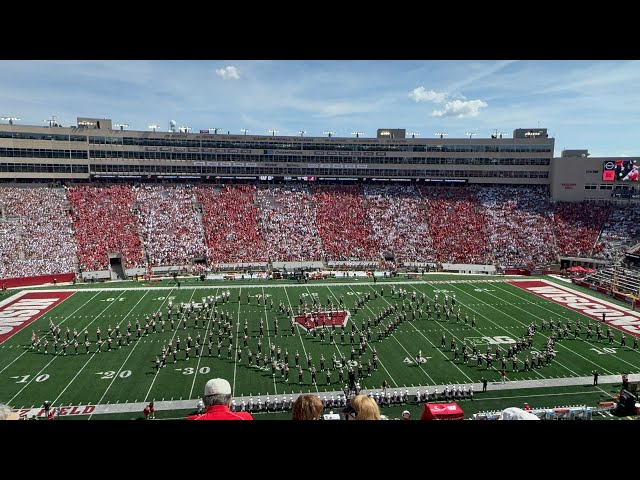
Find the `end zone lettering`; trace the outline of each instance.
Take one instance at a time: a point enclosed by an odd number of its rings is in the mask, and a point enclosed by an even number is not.
[[[541,281],[527,281],[521,282],[507,282],[512,285],[518,287],[536,295],[547,299],[567,307],[572,310],[583,314],[598,321],[602,318],[602,313],[606,314],[606,323],[625,331],[628,333],[636,336],[640,334],[640,313],[621,309],[607,302],[580,293],[572,290],[566,289],[561,286]]]
[[[72,295],[75,292],[61,292],[23,292],[9,299],[0,306],[0,344],[41,316]]]

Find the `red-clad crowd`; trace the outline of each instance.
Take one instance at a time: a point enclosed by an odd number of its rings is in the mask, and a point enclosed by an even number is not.
[[[316,203],[317,211],[316,215],[317,229],[320,235],[327,259],[336,261],[347,260],[380,259],[379,246],[373,235],[372,226],[367,216],[364,204],[364,194],[362,186],[319,186],[313,188],[313,198]]]
[[[45,187],[0,187],[0,277],[19,277],[75,271],[77,266],[86,271],[108,269],[108,253],[122,252],[124,268],[189,265],[194,257],[206,255],[210,266],[219,263],[242,263],[280,261],[376,262],[381,269],[385,253],[393,254],[396,263],[411,262],[467,263],[533,267],[556,262],[559,253],[611,259],[638,240],[640,206],[618,207],[588,202],[550,204],[548,186],[490,186],[434,187],[407,185],[327,185],[292,184],[263,186],[79,185],[61,188]]]
[[[63,188],[40,187],[31,188],[23,187],[0,187],[0,278],[20,277],[75,272],[76,247],[72,237],[71,219],[66,211],[67,202]]]
[[[367,214],[372,226],[372,235],[379,248],[379,257],[388,252],[393,254],[396,263],[409,262],[435,262],[436,259],[423,200],[418,191],[412,186],[387,186],[367,185],[364,190]]]
[[[267,261],[266,246],[258,221],[259,217],[259,212],[255,204],[256,187],[245,185],[219,187],[205,186],[196,187],[196,195],[204,210],[203,224],[210,262],[219,263],[223,262],[238,263],[254,261]]]
[[[190,186],[168,186],[164,185],[156,186],[143,185],[139,187],[134,187],[138,206],[137,215],[144,246],[148,258],[149,266],[186,265],[190,264],[194,257],[206,256],[204,232],[200,216],[195,204],[196,200],[195,193]]]
[[[137,268],[145,265],[143,258],[141,243],[138,230],[139,224],[132,207],[136,201],[136,196],[131,186],[125,185],[97,186],[80,185],[73,186],[67,190],[67,197],[72,207],[74,238],[77,244],[79,261],[82,269],[91,271],[107,269],[109,263],[108,254],[114,252],[121,252],[123,256],[123,268]]]
[[[431,235],[438,262],[445,263],[494,264],[490,245],[485,230],[485,214],[476,197],[474,188],[447,187],[431,188],[419,186],[420,192],[425,199],[428,210]]]
[[[559,251],[565,255],[590,256],[600,232],[611,211],[611,205],[586,201],[581,202],[558,202],[553,205],[553,218],[554,232]]]

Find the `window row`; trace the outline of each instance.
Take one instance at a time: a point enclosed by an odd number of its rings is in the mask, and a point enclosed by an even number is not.
[[[14,163],[0,163],[0,173],[82,173],[89,174],[89,168],[87,165],[53,164]]]

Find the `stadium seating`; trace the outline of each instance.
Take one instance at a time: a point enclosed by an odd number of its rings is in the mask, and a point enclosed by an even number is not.
[[[624,207],[613,207],[611,212],[604,224],[599,238],[593,251],[593,257],[608,260],[614,260],[623,255],[626,250],[638,243],[640,235],[640,225],[637,220],[640,210],[640,205],[628,205]]]
[[[565,255],[584,256],[590,256],[602,228],[610,214],[611,209],[610,205],[606,204],[583,201],[584,202],[558,202],[553,205],[553,214],[554,232],[559,251]]]
[[[63,188],[41,187],[0,187],[0,274],[4,277],[59,273],[80,269],[87,271],[108,269],[108,254],[121,251],[125,268],[189,266],[196,257],[207,256],[209,269],[221,264],[244,264],[274,262],[326,262],[331,267],[396,269],[395,265],[478,264],[531,269],[557,262],[560,254],[592,257],[614,260],[640,239],[640,226],[635,222],[640,206],[615,207],[588,202],[551,204],[548,186],[481,186],[439,187],[407,185],[324,185],[292,183],[284,185],[75,185]]]
[[[201,257],[206,255],[206,249],[202,224],[195,203],[195,195],[192,187],[178,186],[154,186],[144,185],[136,188],[136,201],[139,206],[136,210],[141,233],[150,267],[169,265],[189,265],[195,257]]]
[[[81,268],[88,271],[107,269],[109,263],[108,254],[112,252],[121,252],[123,256],[123,267],[128,268],[136,268],[145,266],[138,229],[139,225],[132,206],[136,201],[135,193],[130,185],[91,186],[87,185],[72,186],[67,191],[67,197],[72,207],[72,214],[74,233]]]
[[[365,186],[366,211],[372,226],[372,235],[379,248],[378,257],[388,253],[392,253],[396,263],[416,261],[429,262],[435,262],[435,253],[427,219],[427,214],[424,202],[418,191],[411,186]]]
[[[437,261],[443,263],[493,264],[493,257],[485,229],[485,218],[484,211],[476,198],[475,191],[469,187],[440,187],[436,188],[419,186],[420,192],[425,199],[428,211],[429,229],[433,242]]]
[[[320,241],[320,236],[316,227],[316,209],[308,188],[298,185],[263,187],[257,189],[257,201],[260,215],[259,219],[268,259],[272,261],[314,261],[323,259],[322,247]]]
[[[2,214],[0,218],[0,278],[25,277],[61,273],[75,272],[76,246],[72,238],[71,218],[66,210],[68,205],[63,188],[40,187],[33,188],[15,187],[0,187],[0,206]]]
[[[493,186],[495,187],[481,187],[478,192],[478,197],[484,209],[487,227],[487,232],[496,261],[504,267],[523,267],[532,268],[538,265],[542,265],[556,262],[558,252],[554,236],[553,225],[549,209],[549,193],[546,187],[529,186],[519,187]]]
[[[373,234],[371,224],[367,216],[364,205],[363,186],[318,186],[313,188],[313,199],[317,205],[317,230],[322,240],[322,244],[328,260],[370,260],[379,259],[380,247]]]
[[[258,261],[263,262],[267,261],[266,246],[259,223],[259,212],[255,204],[256,187],[240,185],[219,187],[205,186],[199,186],[195,188],[197,199],[202,205],[204,211],[203,224],[208,250],[208,258],[211,263],[218,264],[227,262],[246,263]]]

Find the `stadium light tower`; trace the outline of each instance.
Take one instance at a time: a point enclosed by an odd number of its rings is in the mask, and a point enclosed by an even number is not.
[[[10,125],[13,125],[15,121],[19,121],[21,119],[17,117],[0,117],[0,119],[4,121],[8,121],[9,126]]]
[[[364,133],[365,132],[355,131],[350,134],[355,135],[356,135],[356,138],[359,138],[360,135],[364,135]]]
[[[125,127],[129,127],[129,125],[125,123],[116,123],[118,124],[114,124],[114,126],[119,127],[120,127],[121,132]]]
[[[504,135],[508,135],[508,133],[506,132],[498,132],[497,128],[496,130],[495,128],[494,133],[492,136],[492,138],[503,138]]]
[[[448,133],[444,132],[437,132],[433,135],[439,136],[442,140],[445,136],[448,136]]]
[[[43,122],[45,122],[49,124],[49,127],[57,127],[58,125],[56,119],[58,118],[54,115],[51,115],[53,116],[49,119],[43,120]]]
[[[249,133],[249,129],[246,129],[244,128],[239,130],[245,135],[247,134],[248,131]]]
[[[414,139],[417,134],[419,137],[420,133],[418,132],[409,132],[408,135],[411,135],[412,139],[413,137]]]
[[[271,129],[267,130],[273,135],[271,136],[276,136],[274,135],[280,131],[276,129],[275,129]]]
[[[148,125],[149,130],[150,129],[153,129],[154,132],[156,132],[156,129],[161,127],[158,126],[160,125],[154,124],[150,124],[152,125]]]
[[[216,128],[211,128],[207,129],[210,131],[213,130],[215,135],[216,133],[217,135],[218,130],[222,130],[221,129],[220,127],[214,127]]]
[[[299,130],[298,133],[299,133],[302,138],[303,136],[306,132],[305,130]]]
[[[189,130],[190,132],[192,128],[188,126],[182,126],[178,128],[181,133],[189,133]]]
[[[470,139],[477,134],[474,132],[466,132],[466,135],[468,135]]]
[[[333,134],[337,133],[334,131],[323,131],[323,135],[324,134],[328,135],[329,138],[331,138]]]

